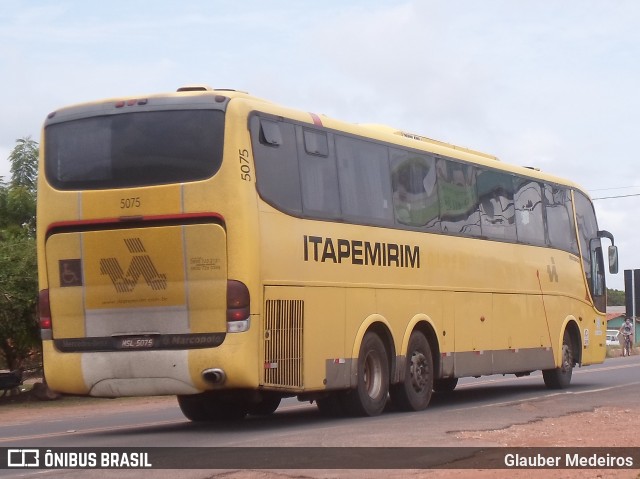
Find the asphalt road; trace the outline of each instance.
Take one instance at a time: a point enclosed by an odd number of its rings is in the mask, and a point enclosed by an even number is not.
[[[56,418],[54,407],[50,419],[13,425],[0,425],[0,447],[20,448],[37,447],[90,447],[94,448],[179,446],[184,447],[367,447],[426,447],[459,446],[460,442],[453,433],[462,430],[497,429],[546,417],[555,417],[574,412],[588,411],[600,406],[640,406],[640,356],[607,360],[604,364],[574,369],[571,388],[559,391],[546,390],[540,372],[527,377],[498,376],[462,379],[453,393],[435,395],[427,411],[411,413],[388,411],[375,418],[327,418],[320,416],[315,406],[291,399],[284,401],[276,413],[268,417],[251,417],[241,422],[228,425],[194,424],[185,419],[174,402],[150,406],[142,411],[114,411],[108,414],[83,414],[62,419]],[[0,471],[9,477],[40,477],[41,472],[12,471]]]

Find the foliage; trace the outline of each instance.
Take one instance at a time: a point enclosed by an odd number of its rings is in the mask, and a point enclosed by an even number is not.
[[[37,287],[35,238],[24,235],[8,235],[0,241],[0,352],[8,369],[22,367],[24,362],[39,344],[39,328],[36,317]]]
[[[36,197],[38,146],[36,142],[27,137],[17,140],[17,144],[9,156],[12,177],[8,183],[0,180],[0,357],[7,368],[12,369],[22,367],[25,361],[39,345],[39,332],[36,312],[38,292],[35,235]]]
[[[35,197],[37,182],[37,174],[39,150],[37,143],[29,137],[17,139],[17,144],[10,154],[9,159],[11,166],[11,188],[24,188]]]
[[[623,291],[612,289],[607,289],[607,306],[625,306],[625,292]]]

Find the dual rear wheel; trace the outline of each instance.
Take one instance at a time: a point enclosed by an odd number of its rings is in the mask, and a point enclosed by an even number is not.
[[[434,369],[431,348],[425,335],[419,331],[414,331],[409,340],[403,380],[390,386],[390,361],[384,342],[375,332],[365,333],[360,349],[357,366],[357,383],[355,388],[347,391],[331,392],[316,401],[318,408],[323,415],[335,416],[347,414],[357,416],[375,416],[382,413],[389,397],[396,409],[404,411],[417,411],[425,409],[429,404],[433,391],[452,391],[456,386],[458,378],[445,378],[434,381]],[[194,395],[178,396],[179,405],[184,415],[192,421],[226,421],[243,419],[247,414],[258,415],[268,415],[276,410],[280,402],[280,396],[265,396],[259,403],[251,403],[240,398],[220,397],[211,392]],[[546,386],[555,389],[568,387],[571,379],[574,362],[574,347],[569,332],[565,331],[563,339],[562,362],[560,367],[542,372]]]
[[[404,379],[399,383],[389,386],[389,362],[385,346],[379,336],[372,332],[368,332],[363,339],[358,360],[358,376],[356,388],[345,393],[332,393],[326,398],[318,401],[318,406],[321,412],[333,415],[343,413],[362,416],[374,416],[383,412],[388,393],[395,408],[404,411],[417,411],[425,409],[429,404],[433,391],[442,392],[454,391],[458,381],[457,377],[434,380],[433,358],[428,340],[422,332],[414,331],[410,337],[405,364]],[[543,371],[543,376],[546,386],[553,389],[562,389],[569,386],[575,361],[575,347],[570,333],[567,329],[563,334],[562,361],[559,367]]]
[[[405,411],[416,411],[426,409],[431,399],[434,383],[433,364],[433,360],[429,343],[424,334],[418,331],[414,331],[409,340],[407,355],[405,361],[404,380],[397,384],[392,385],[390,391],[390,395],[392,402],[397,409]]]
[[[367,332],[363,338],[358,359],[357,370],[357,381],[356,388],[343,393],[342,400],[342,406],[347,414],[357,416],[373,416],[381,414],[385,407],[389,390],[389,360],[384,344],[378,335],[372,332]]]
[[[428,341],[422,332],[414,331],[410,338],[405,363],[404,380],[397,384],[389,385],[390,366],[389,357],[384,343],[378,335],[373,332],[366,333],[361,344],[357,367],[357,383],[355,388],[347,391],[332,392],[316,401],[321,414],[333,416],[346,414],[356,416],[375,416],[382,413],[390,396],[393,405],[399,410],[414,411],[425,409],[428,405],[433,391],[433,359]]]

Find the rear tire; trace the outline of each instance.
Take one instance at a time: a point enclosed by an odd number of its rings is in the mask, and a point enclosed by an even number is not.
[[[322,416],[327,417],[340,417],[345,415],[345,411],[341,400],[341,396],[342,392],[335,391],[327,394],[327,396],[319,398],[315,400],[317,408]]]
[[[347,413],[356,416],[375,416],[381,414],[385,407],[389,391],[389,365],[388,358],[384,344],[377,334],[368,331],[364,337],[360,349],[357,366],[357,383],[356,388],[345,392],[343,398],[342,403]]]
[[[569,333],[566,329],[563,336],[562,355],[562,362],[560,367],[542,371],[545,385],[550,389],[563,389],[569,386],[571,381],[574,362],[574,357],[573,344]]]
[[[225,422],[242,420],[247,414],[249,410],[249,404],[245,399],[239,396],[230,396],[220,397],[217,393],[206,392],[194,395],[184,395],[178,396],[178,402],[181,410],[186,418],[194,422]]]
[[[281,400],[281,396],[272,395],[268,395],[263,397],[261,401],[255,404],[251,405],[247,413],[251,415],[263,416],[267,416],[273,414],[277,409],[280,404]]]
[[[196,422],[201,422],[208,421],[208,417],[202,394],[196,394],[194,395],[181,395],[177,396],[179,406],[184,416],[191,421]]]
[[[444,378],[438,379],[434,381],[434,391],[437,392],[443,392],[441,393],[452,392],[456,387],[458,382],[458,378],[454,377],[450,377],[448,378]]]
[[[426,409],[430,401],[433,390],[433,359],[431,355],[431,349],[427,339],[421,332],[416,331],[411,334],[409,341],[406,359],[406,366],[403,382],[391,386],[390,391],[391,401],[397,409],[404,411],[417,411]]]

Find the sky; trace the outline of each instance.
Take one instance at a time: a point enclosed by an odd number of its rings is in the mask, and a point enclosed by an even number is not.
[[[634,154],[640,128],[640,2],[633,0],[482,0],[327,0],[321,1],[293,0],[176,0],[88,2],[84,0],[0,0],[0,98],[4,113],[0,117],[0,176],[10,177],[8,157],[18,138],[29,136],[39,141],[45,115],[63,106],[97,99],[175,91],[180,86],[195,83],[240,90],[286,105],[356,123],[381,123],[421,135],[493,154],[506,163],[535,167],[581,184],[594,199],[600,227],[613,233],[620,256],[620,274],[608,277],[608,287],[624,289],[622,269],[640,269],[640,249],[636,247],[640,193],[640,163]]]

